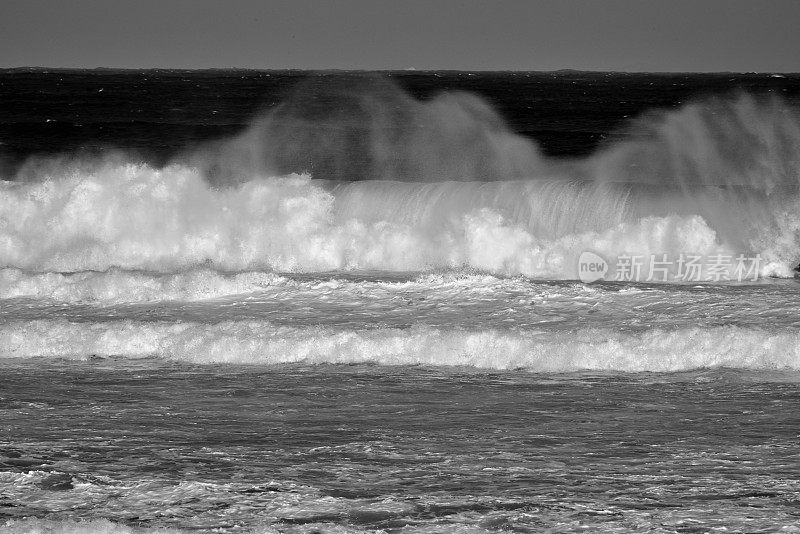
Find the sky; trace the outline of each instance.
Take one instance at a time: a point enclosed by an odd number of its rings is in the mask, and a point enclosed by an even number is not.
[[[133,68],[384,69],[534,70],[673,71],[800,72],[800,0],[460,0],[417,1],[357,0],[320,1],[218,0],[0,0],[0,67]]]

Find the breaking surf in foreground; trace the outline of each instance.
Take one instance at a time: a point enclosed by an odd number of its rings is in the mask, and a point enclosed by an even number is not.
[[[559,159],[513,129],[486,99],[458,90],[417,99],[386,78],[309,76],[287,92],[281,80],[282,99],[237,132],[205,138],[160,157],[134,155],[129,145],[99,153],[27,154],[0,183],[0,403],[4,431],[0,448],[0,525],[7,532],[267,532],[618,531],[799,530],[798,400],[800,396],[800,288],[791,273],[800,256],[800,118],[790,95],[739,93],[691,100],[669,110],[643,113],[605,143]],[[617,82],[628,99],[624,76],[560,81],[541,74],[538,82],[583,89]],[[120,73],[81,78],[81,88],[104,76],[104,95],[142,89]],[[520,76],[492,74],[471,89],[490,93]],[[594,101],[582,119],[587,125],[601,118],[602,104]],[[757,81],[797,89],[795,78]],[[202,83],[229,87],[231,72]],[[53,77],[41,73],[26,82],[35,88]],[[556,115],[572,108],[572,100],[552,104]],[[666,92],[676,78],[651,78]],[[421,82],[437,84],[435,74],[419,74]],[[121,111],[108,104],[109,120]],[[193,84],[200,75],[180,73]]]

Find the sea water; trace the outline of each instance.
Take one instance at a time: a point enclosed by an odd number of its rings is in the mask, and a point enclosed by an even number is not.
[[[798,79],[750,75],[623,75],[572,73],[471,73],[53,72],[2,72],[0,242],[0,524],[6,532],[217,532],[800,531],[800,289],[791,274],[800,257]],[[588,252],[606,271],[587,284],[581,265]]]

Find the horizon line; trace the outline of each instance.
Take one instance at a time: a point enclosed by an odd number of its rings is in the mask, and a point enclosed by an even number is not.
[[[111,67],[104,66],[86,67],[22,66],[14,67],[0,67],[0,71],[125,71],[133,72],[140,71],[172,71],[217,72],[222,71],[235,72],[306,72],[329,73],[369,73],[373,72],[392,73],[537,73],[546,74],[569,73],[618,74],[652,74],[656,75],[665,74],[692,74],[727,75],[731,74],[744,75],[766,75],[775,74],[795,76],[800,75],[800,71],[778,71],[774,70],[754,71],[729,71],[657,70],[603,70],[564,68],[551,70],[519,69],[473,69],[399,68],[377,68],[373,69],[359,68],[276,68],[244,67]]]

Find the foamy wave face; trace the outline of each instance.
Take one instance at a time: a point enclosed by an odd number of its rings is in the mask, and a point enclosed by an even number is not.
[[[314,268],[329,268],[338,262],[325,247],[313,245],[329,224],[332,198],[300,177],[249,182],[237,188],[218,191],[209,187],[193,169],[178,166],[156,171],[145,165],[100,166],[92,172],[50,176],[37,183],[2,183],[0,264],[27,269],[52,271],[103,270],[113,266],[157,270],[172,270],[210,262],[221,268],[237,269],[250,265],[261,265],[278,269],[291,269],[299,263]]]
[[[625,332],[600,328],[590,328],[577,331],[540,330],[519,331],[492,329],[472,331],[424,326],[345,331],[324,327],[287,327],[260,321],[227,321],[214,324],[123,321],[108,323],[73,323],[62,320],[40,320],[0,326],[0,358],[86,358],[94,356],[132,358],[158,357],[200,363],[284,364],[289,363],[375,363],[389,365],[469,366],[490,369],[521,369],[538,372],[564,372],[586,370],[671,372],[710,367],[800,370],[800,332],[769,332],[756,329],[727,326],[709,328],[649,329],[643,332]]]
[[[252,180],[230,188],[214,189],[194,169],[176,165],[160,170],[141,164],[108,165],[87,169],[61,169],[62,175],[45,174],[38,182],[3,182],[0,200],[0,265],[31,271],[69,272],[118,268],[172,273],[204,265],[226,271],[260,270],[312,272],[338,270],[417,271],[431,269],[475,269],[499,274],[554,278],[576,278],[577,257],[583,250],[592,250],[608,256],[687,251],[707,255],[723,249],[712,229],[698,216],[644,218],[624,221],[625,193],[614,189],[553,181],[457,184],[406,184],[399,190],[393,184],[367,183],[333,187],[301,176]],[[5,273],[6,284],[14,281],[15,275]]]

